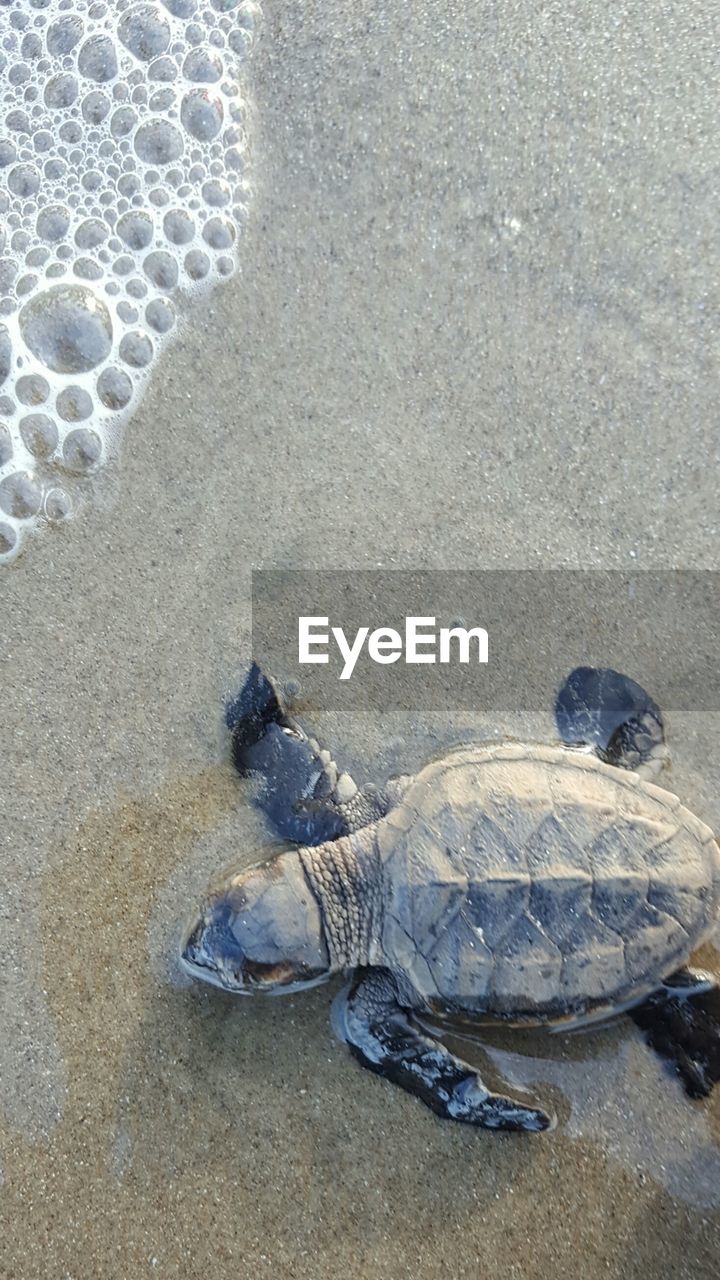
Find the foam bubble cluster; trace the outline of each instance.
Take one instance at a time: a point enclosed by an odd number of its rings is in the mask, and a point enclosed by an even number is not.
[[[238,234],[247,208],[247,106],[241,91],[242,64],[252,48],[259,12],[253,0],[99,0],[23,0],[19,5],[0,8],[0,563],[16,556],[24,534],[41,520],[59,521],[72,512],[83,478],[100,466],[133,408],[158,354],[175,327],[177,295],[227,277],[235,270]]]

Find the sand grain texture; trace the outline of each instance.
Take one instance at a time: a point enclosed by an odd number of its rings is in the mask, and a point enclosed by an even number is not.
[[[3,641],[2,889],[0,893],[0,1276],[15,1280],[125,1280],[126,1276],[411,1277],[691,1277],[714,1277],[720,1245],[720,1098],[692,1106],[627,1027],[549,1049],[503,1041],[496,1060],[532,1080],[539,1053],[562,1124],[548,1139],[497,1137],[443,1125],[412,1100],[360,1071],[329,1031],[329,992],[259,1005],[184,986],[172,969],[173,938],[209,875],[232,860],[248,862],[264,834],[227,762],[220,706],[248,657],[252,567],[715,567],[717,563],[717,220],[716,36],[709,18],[690,3],[651,13],[645,3],[522,5],[267,2],[254,74],[256,185],[241,274],[193,311],[128,430],[110,493],[61,531],[37,539],[0,580]],[[459,715],[442,724],[408,716],[342,721],[328,712],[312,724],[359,780],[420,763],[445,743],[493,727]],[[678,794],[719,830],[720,808],[712,765],[720,719],[709,715],[671,724]]]

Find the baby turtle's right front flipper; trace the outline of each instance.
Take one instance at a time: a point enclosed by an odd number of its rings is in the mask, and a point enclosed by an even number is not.
[[[314,845],[346,835],[375,820],[384,812],[382,797],[370,792],[360,792],[349,775],[338,771],[328,752],[307,736],[301,727],[287,712],[273,683],[254,662],[239,696],[226,707],[226,722],[232,733],[232,749],[235,766],[242,776],[257,774],[263,779],[258,801],[281,837],[300,843]]]
[[[663,717],[660,708],[643,688],[629,677],[615,670],[580,666],[571,672],[558,693],[555,708],[556,723],[561,740],[568,745],[590,745],[600,759],[615,766],[634,771],[646,778],[655,778],[669,759],[665,742]]]
[[[474,1068],[453,1055],[443,1044],[421,1030],[413,1020],[411,1012],[401,1006],[392,974],[383,970],[369,970],[358,982],[336,1011],[339,1030],[362,1065],[397,1084],[419,1098],[439,1116],[495,1130],[539,1131],[551,1128],[553,1121],[548,1114],[508,1097],[490,1092]]]

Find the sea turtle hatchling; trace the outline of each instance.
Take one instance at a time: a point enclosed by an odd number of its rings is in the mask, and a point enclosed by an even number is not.
[[[659,772],[666,751],[661,711],[637,683],[614,671],[579,667],[566,679],[555,704],[561,744],[468,745],[430,763],[415,776],[392,779],[385,787],[359,790],[288,714],[273,683],[254,665],[229,715],[235,764],[242,774],[260,774],[259,802],[281,836],[298,846],[235,875],[207,901],[183,944],[182,960],[187,972],[231,992],[291,992],[316,984],[341,971],[353,971],[352,981],[336,1001],[335,1024],[361,1063],[416,1095],[441,1116],[493,1129],[543,1130],[553,1123],[545,1110],[487,1089],[476,1069],[447,1050],[428,1018],[576,1026],[629,1010],[653,1046],[674,1064],[690,1096],[706,1095],[720,1076],[720,991],[710,976],[687,966],[691,953],[715,931],[720,915],[720,850],[711,830],[671,793],[646,780]]]

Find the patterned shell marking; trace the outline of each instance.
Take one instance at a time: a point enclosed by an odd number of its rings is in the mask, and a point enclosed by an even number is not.
[[[617,1003],[653,986],[684,961],[715,927],[720,909],[720,852],[711,832],[670,793],[587,755],[553,747],[506,746],[464,749],[423,769],[378,831],[385,872],[386,894],[383,945],[386,956],[406,972],[421,994],[504,1013],[579,1006],[590,1000]]]

